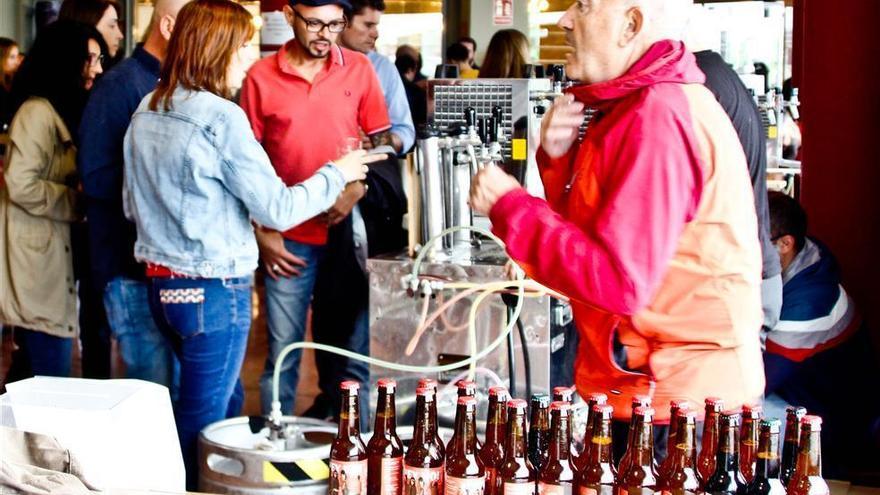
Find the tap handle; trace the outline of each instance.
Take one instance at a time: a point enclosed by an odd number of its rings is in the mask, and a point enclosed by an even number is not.
[[[487,125],[486,119],[481,118],[477,120],[477,132],[480,139],[483,143],[487,143]]]
[[[464,117],[466,122],[466,124],[469,128],[476,126],[476,109],[470,106],[465,109],[464,113]]]
[[[490,143],[497,142],[498,130],[498,123],[497,119],[493,117],[489,117],[487,120],[486,129],[487,135],[487,139],[484,143]]]

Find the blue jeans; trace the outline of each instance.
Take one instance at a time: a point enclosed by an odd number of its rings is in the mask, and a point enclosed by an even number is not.
[[[17,347],[12,354],[11,364],[3,383],[10,383],[38,375],[64,377],[69,377],[71,372],[73,343],[77,339],[58,337],[42,332],[17,327],[13,329],[14,342]]]
[[[141,379],[163,385],[170,389],[172,400],[176,400],[179,380],[177,360],[170,344],[159,329],[150,310],[148,283],[124,277],[116,277],[107,284],[104,294],[104,304],[111,330],[119,345],[121,357],[125,364],[127,378]]]
[[[306,267],[298,267],[301,274],[297,277],[281,277],[276,281],[267,276],[265,281],[266,303],[266,313],[269,351],[263,373],[260,379],[260,389],[262,412],[267,415],[271,409],[273,376],[276,360],[283,348],[292,343],[303,341],[307,316],[317,274],[318,264],[324,253],[324,246],[311,245],[285,239],[284,243],[287,250],[306,262]],[[288,355],[281,367],[279,396],[284,414],[292,414],[298,382],[298,372],[302,352],[298,350]]]
[[[252,277],[222,279],[154,278],[150,281],[150,309],[160,329],[171,344],[180,362],[180,388],[175,410],[176,422],[187,475],[187,489],[194,490],[197,484],[197,439],[200,431],[208,425],[227,417],[244,358],[251,321]]]

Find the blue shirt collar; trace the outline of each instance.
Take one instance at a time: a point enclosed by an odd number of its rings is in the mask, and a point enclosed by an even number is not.
[[[143,48],[143,44],[138,44],[132,54],[132,58],[142,65],[148,72],[155,75],[158,80],[161,67],[161,62],[154,56],[149,53]]]

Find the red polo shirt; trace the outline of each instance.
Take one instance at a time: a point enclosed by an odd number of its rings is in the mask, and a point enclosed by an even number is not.
[[[289,45],[285,45],[276,55],[267,57],[254,64],[250,70],[241,91],[240,103],[249,119],[257,140],[261,142],[280,178],[289,186],[308,178],[327,162],[339,157],[340,148],[346,138],[359,136],[359,128],[369,135],[391,128],[382,89],[371,64],[365,55],[333,45],[325,68],[309,83],[290,65],[286,52]],[[283,233],[286,238],[309,244],[325,244],[327,235],[327,225],[315,218]]]

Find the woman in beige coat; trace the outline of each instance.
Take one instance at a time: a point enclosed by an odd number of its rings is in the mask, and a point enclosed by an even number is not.
[[[66,376],[70,374],[72,345],[77,334],[77,305],[70,248],[70,223],[79,220],[75,172],[75,136],[88,91],[102,70],[101,63],[105,51],[102,37],[93,27],[65,21],[53,24],[40,34],[15,79],[12,92],[13,106],[17,109],[11,125],[8,164],[4,172],[5,185],[0,190],[0,323],[14,327],[14,338],[17,347],[5,383],[35,375]]]

